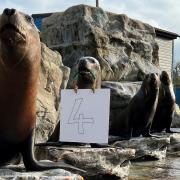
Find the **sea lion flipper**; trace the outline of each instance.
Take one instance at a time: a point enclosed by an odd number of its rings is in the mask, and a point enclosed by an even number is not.
[[[149,125],[143,130],[142,135],[144,137],[153,137],[151,133],[150,134],[151,124],[150,122]]]
[[[171,129],[171,125],[173,118],[174,113],[171,113],[171,116],[168,117],[170,118],[166,117],[166,133],[176,133],[176,132],[171,130],[170,127]]]
[[[95,88],[96,90],[95,85],[94,83],[92,87],[93,88],[91,88],[93,92],[94,94],[95,92]]]
[[[170,127],[171,126],[171,122],[172,122],[171,120],[170,124],[166,129],[166,133],[178,133],[180,132],[172,131]]]
[[[34,150],[33,152],[34,146],[34,129],[33,131],[26,140],[22,143],[21,148],[21,152],[23,157],[23,161],[26,169],[28,171],[40,171],[52,169],[57,169],[59,168],[72,171],[74,172],[77,171],[81,172],[85,172],[87,171],[78,168],[66,163],[62,160],[56,163],[52,162],[39,162],[35,159],[34,154]]]
[[[111,145],[105,144],[92,143],[90,144],[92,148],[102,148],[113,147]]]
[[[73,81],[72,87],[73,87],[75,93],[77,93],[78,90],[78,86],[76,81]]]
[[[36,160],[36,163],[34,167],[33,166],[33,171],[39,171],[53,169],[64,169],[68,171],[77,172],[85,173],[86,171],[82,169],[76,167],[72,165],[66,163],[62,160],[61,160],[57,162],[37,162]]]

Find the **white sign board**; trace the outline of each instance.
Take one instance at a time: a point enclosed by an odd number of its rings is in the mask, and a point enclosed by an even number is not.
[[[77,93],[74,92],[74,90],[61,90],[61,104],[60,127],[60,141],[68,142],[72,142],[95,143],[108,143],[109,120],[110,98],[110,89],[96,89],[94,94],[91,89],[78,89]]]

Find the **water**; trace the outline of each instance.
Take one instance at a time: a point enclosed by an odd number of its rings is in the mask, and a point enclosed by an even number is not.
[[[152,161],[136,162],[132,162],[132,164],[130,170],[129,180],[180,180],[180,157],[167,157],[167,158],[162,160],[156,161]]]

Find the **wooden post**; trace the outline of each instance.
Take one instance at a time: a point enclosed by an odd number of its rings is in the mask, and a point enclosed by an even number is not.
[[[99,0],[96,0],[96,7],[99,7]]]

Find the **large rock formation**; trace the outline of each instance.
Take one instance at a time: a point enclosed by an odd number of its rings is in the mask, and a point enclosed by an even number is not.
[[[120,81],[123,80],[139,80],[144,73],[155,72],[160,72],[156,65],[158,65],[158,46],[155,40],[155,32],[153,27],[147,24],[129,18],[125,15],[121,14],[115,14],[103,11],[102,9],[83,5],[81,5],[68,8],[65,12],[52,14],[51,16],[44,19],[42,27],[42,41],[46,43],[49,47],[60,51],[63,57],[63,63],[72,68],[77,58],[84,56],[92,56],[98,59],[101,65],[102,71],[102,80]],[[71,77],[73,76],[73,71]]]
[[[41,46],[42,53],[41,66],[39,85],[39,88],[37,100],[37,105],[36,138],[36,142],[45,142],[48,138],[48,136],[52,133],[58,119],[59,112],[60,90],[66,87],[70,72],[69,68],[63,65],[61,55],[57,52],[50,50],[46,45],[42,43]]]

